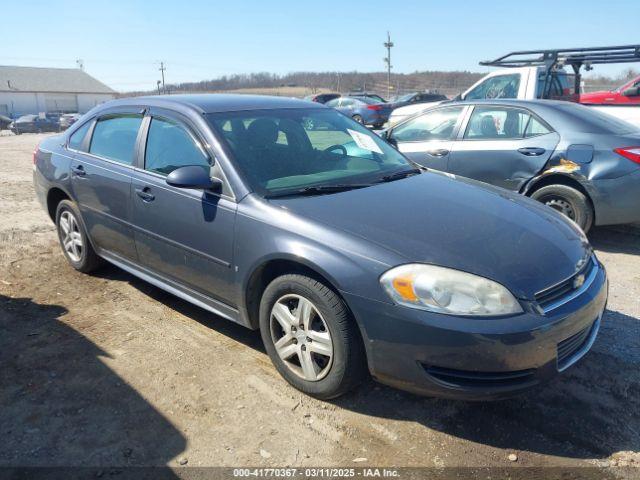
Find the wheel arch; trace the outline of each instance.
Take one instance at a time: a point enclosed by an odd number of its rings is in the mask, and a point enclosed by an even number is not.
[[[46,202],[47,207],[47,211],[51,219],[55,224],[56,218],[56,214],[57,208],[59,204],[62,200],[72,200],[72,197],[63,189],[57,186],[50,188],[47,193]]]
[[[287,274],[299,274],[306,275],[323,283],[337,294],[349,308],[345,300],[340,294],[337,282],[331,275],[318,265],[303,258],[290,255],[281,255],[276,257],[264,258],[254,266],[243,284],[243,302],[242,314],[245,315],[247,325],[254,329],[259,328],[259,307],[262,294],[269,283],[279,276]]]
[[[525,187],[521,193],[528,197],[529,197],[536,191],[544,187],[552,185],[562,185],[576,189],[585,196],[591,207],[593,214],[593,224],[596,225],[597,212],[595,203],[593,199],[594,195],[589,191],[590,189],[578,178],[574,176],[560,173],[553,173],[555,174],[542,175],[531,180]]]
[[[572,176],[564,174],[554,173],[555,174],[543,175],[535,178],[528,183],[522,192],[526,196],[531,196],[536,191],[547,186],[557,184],[563,185],[574,188],[584,194],[593,206],[593,203],[590,192],[580,180]]]

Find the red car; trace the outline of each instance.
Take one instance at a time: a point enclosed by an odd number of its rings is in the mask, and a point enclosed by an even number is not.
[[[586,104],[635,104],[640,105],[640,75],[615,90],[609,91],[599,91],[579,95],[579,103]]]

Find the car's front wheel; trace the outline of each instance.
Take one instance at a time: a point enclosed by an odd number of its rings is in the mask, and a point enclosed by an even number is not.
[[[102,265],[102,260],[95,252],[88,238],[80,219],[80,215],[75,204],[68,200],[62,200],[58,205],[56,212],[56,226],[61,247],[66,258],[73,268],[84,273],[89,273]]]
[[[305,393],[320,399],[330,399],[340,396],[355,386],[366,374],[366,362],[363,345],[356,325],[343,301],[334,291],[315,279],[303,275],[289,274],[277,278],[270,283],[263,294],[260,306],[260,330],[266,350],[279,373],[292,385]]]
[[[589,230],[593,222],[594,216],[593,209],[588,198],[581,192],[571,187],[564,185],[549,185],[536,190],[530,197],[560,212],[578,224],[585,233]]]

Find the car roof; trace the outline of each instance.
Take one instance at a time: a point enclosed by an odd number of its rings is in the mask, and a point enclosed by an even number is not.
[[[180,94],[178,95],[164,95],[132,97],[111,101],[102,105],[106,107],[127,106],[173,107],[180,106],[195,109],[202,113],[212,113],[263,109],[324,108],[321,104],[313,103],[296,98],[258,95],[234,94]]]

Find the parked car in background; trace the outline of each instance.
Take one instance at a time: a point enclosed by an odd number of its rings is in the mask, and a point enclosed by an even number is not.
[[[575,221],[585,232],[592,226],[640,222],[640,130],[632,125],[587,107],[570,102],[556,101],[479,100],[444,104],[428,110],[385,131],[383,135],[410,159],[423,166],[488,183],[524,194],[549,206]]]
[[[377,100],[382,103],[387,103],[387,102],[384,98],[377,94],[364,91],[351,91],[353,92],[349,92],[344,96],[355,97],[364,97],[373,99]]]
[[[640,75],[619,87],[611,91],[599,91],[580,94],[578,101],[583,104],[606,105],[623,105],[634,104],[640,106]]]
[[[9,125],[11,124],[13,120],[10,118],[6,116],[2,115],[0,115],[0,130],[2,130],[9,129]]]
[[[64,114],[60,116],[60,126],[61,130],[65,130],[75,123],[78,119],[80,119],[82,115],[78,113],[67,113],[69,114]]]
[[[382,103],[378,100],[370,97],[348,97],[344,96],[327,102],[326,105],[335,109],[350,117],[359,123],[366,125],[370,125],[376,128],[381,128],[386,122],[391,112],[391,108],[387,103]]]
[[[33,115],[25,115],[20,117],[10,124],[10,129],[14,134],[31,133],[56,132],[60,131],[60,121],[59,116],[52,114],[47,114],[43,117],[31,114]]]
[[[503,67],[488,74],[453,100],[508,99],[532,100],[539,99],[557,99],[579,101],[580,69],[586,65],[609,64],[633,62],[640,62],[640,45],[627,45],[629,46],[513,52],[491,61],[479,62],[482,66]],[[593,105],[592,108],[631,123],[640,128],[640,108],[636,108],[633,102]]]
[[[438,93],[424,92],[413,92],[401,96],[394,100],[389,102],[393,109],[403,107],[408,105],[430,103],[439,102],[449,100],[446,96]]]
[[[338,93],[317,93],[319,94],[314,94],[304,97],[304,100],[320,103],[324,104],[333,99],[338,98],[342,95]]]
[[[433,102],[416,103],[394,108],[391,113],[388,120],[387,128],[391,127],[417,114],[418,113],[433,107],[448,100],[438,100]]]
[[[516,394],[550,379],[580,360],[594,343],[608,296],[607,274],[580,229],[562,215],[522,196],[483,184],[418,169],[394,148],[360,124],[325,106],[300,100],[244,95],[170,95],[123,99],[99,105],[63,135],[45,138],[34,153],[34,184],[37,197],[55,223],[63,255],[74,269],[87,273],[107,261],[163,289],[231,321],[260,331],[266,350],[278,372],[293,386],[320,399],[334,398],[361,384],[367,370],[382,382],[421,394],[485,400]],[[305,119],[311,117],[323,130],[304,130]]]

